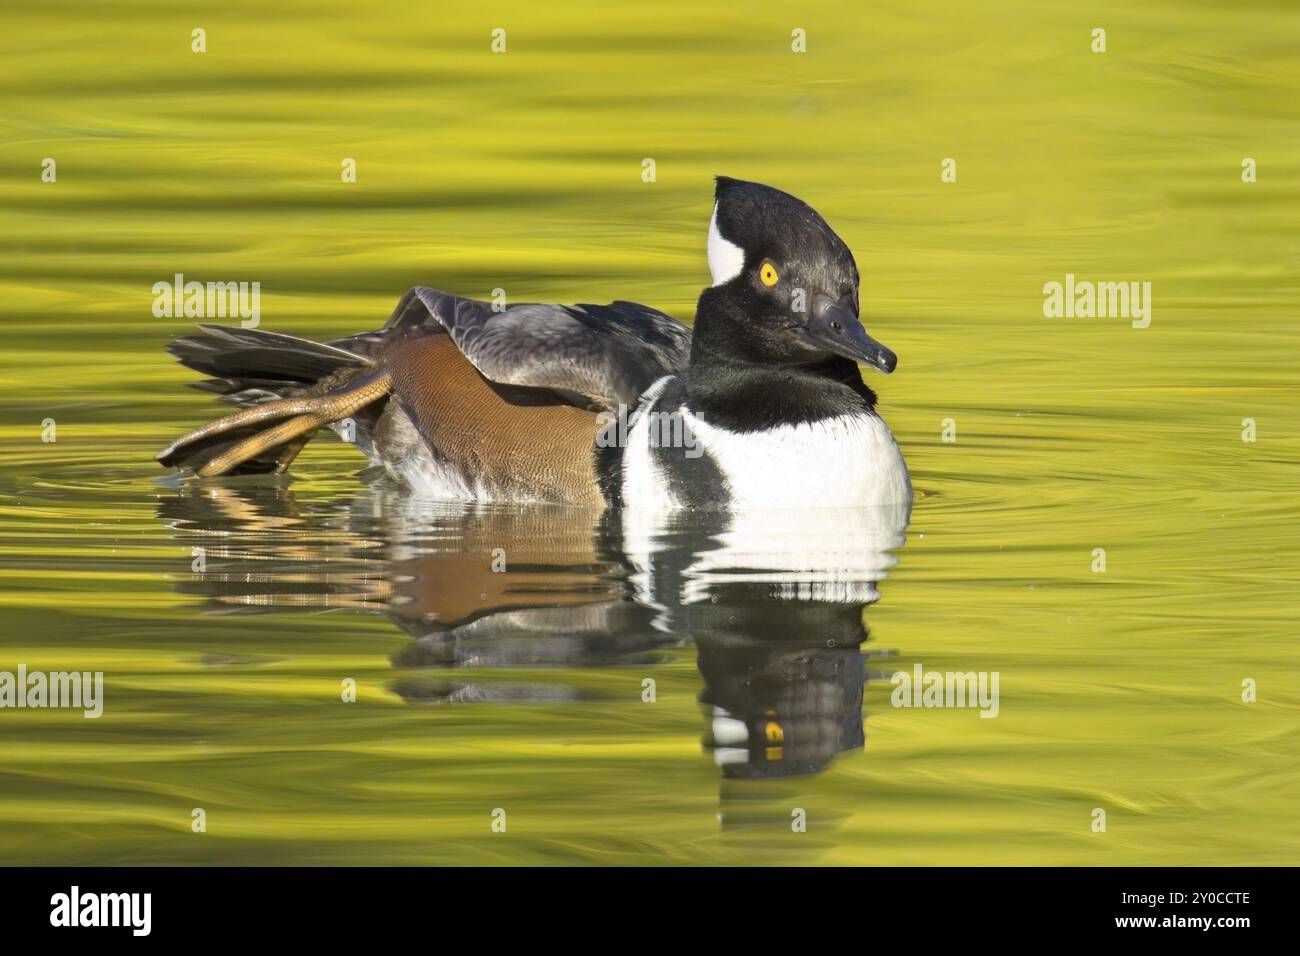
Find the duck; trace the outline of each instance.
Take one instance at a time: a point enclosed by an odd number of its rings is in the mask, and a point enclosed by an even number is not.
[[[816,211],[801,199],[766,184],[718,176],[705,245],[711,284],[700,293],[692,328],[649,306],[620,299],[605,305],[486,302],[422,286],[407,290],[382,328],[323,343],[260,328],[202,324],[167,347],[182,364],[208,377],[194,385],[239,409],[192,430],[157,453],[159,463],[193,477],[283,474],[322,427],[335,430],[414,496],[465,502],[551,502],[602,507],[667,509],[820,508],[912,504],[912,485],[900,447],[881,415],[859,366],[890,375],[898,365],[895,353],[869,335],[860,317],[858,268],[849,247]]]

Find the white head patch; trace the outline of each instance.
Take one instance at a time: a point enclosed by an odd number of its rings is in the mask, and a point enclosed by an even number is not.
[[[744,264],[744,250],[720,235],[717,219],[717,202],[715,206],[708,229],[707,258],[714,286],[728,282],[742,271]]]

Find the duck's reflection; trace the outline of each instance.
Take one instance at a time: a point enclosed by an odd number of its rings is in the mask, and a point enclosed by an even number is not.
[[[837,754],[862,746],[867,629],[862,619],[905,536],[907,509],[799,510],[742,514],[626,514],[553,506],[465,506],[416,501],[383,485],[372,485],[349,504],[301,504],[286,486],[192,484],[161,500],[160,515],[194,556],[199,573],[176,584],[232,610],[347,609],[384,613],[413,639],[392,661],[403,672],[392,688],[411,703],[582,698],[585,692],[560,680],[484,681],[459,672],[497,668],[591,668],[662,662],[677,645],[694,645],[704,686],[705,742],[726,777],[769,778],[820,772]]]

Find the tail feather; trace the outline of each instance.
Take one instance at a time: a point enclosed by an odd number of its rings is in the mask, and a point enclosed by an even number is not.
[[[221,396],[223,401],[247,409],[200,427],[173,443],[156,456],[163,465],[183,468],[204,475],[282,472],[320,427],[362,410],[387,394],[386,375],[382,386],[373,373],[374,365],[369,358],[336,346],[274,332],[200,324],[199,331],[178,337],[167,349],[186,366],[211,377],[192,386]]]
[[[369,359],[348,350],[298,337],[256,329],[244,329],[200,323],[199,331],[180,336],[167,346],[167,350],[188,367],[211,377],[202,387],[225,394],[251,387],[299,386],[310,385],[344,368],[364,368],[371,364]]]
[[[198,390],[216,394],[220,401],[237,406],[244,407],[285,397],[288,390],[283,382],[261,379],[248,379],[240,380],[211,378],[188,383],[188,387]]]

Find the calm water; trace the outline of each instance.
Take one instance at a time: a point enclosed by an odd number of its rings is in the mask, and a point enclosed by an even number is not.
[[[566,4],[467,7],[311,2],[192,11],[161,4],[42,4],[4,10],[0,42],[0,517],[0,670],[103,670],[106,713],[0,710],[0,852],[7,863],[1293,863],[1298,860],[1300,536],[1296,533],[1300,175],[1300,15],[1288,5],[1154,4],[1052,12],[1037,4],[766,5],[704,14],[685,2],[588,13]],[[664,521],[543,507],[460,507],[414,502],[358,473],[360,458],[331,437],[309,446],[288,482],[175,483],[151,462],[157,448],[215,411],[161,347],[192,320],[153,318],[151,284],[173,277],[262,283],[262,328],[325,338],[377,326],[410,284],[547,301],[645,300],[688,321],[706,274],[702,245],[715,172],[773,182],[814,203],[858,254],[868,328],[901,356],[899,372],[874,384],[919,486],[913,514],[808,512]],[[1152,283],[1152,323],[1043,317],[1043,286],[1064,277]],[[1000,674],[999,712],[891,707],[891,673],[923,669]],[[1108,28],[1108,52],[1089,52],[1094,26]],[[790,53],[792,28],[807,30],[808,53]],[[496,26],[508,29],[507,53],[488,50]],[[942,158],[957,159],[957,182],[940,182]],[[195,26],[207,29],[207,53],[189,51]],[[357,183],[340,182],[342,159],[357,160]],[[1242,158],[1257,160],[1258,182],[1242,183]],[[57,182],[40,181],[44,157],[57,160]],[[207,832],[191,832],[192,809],[206,810]]]

